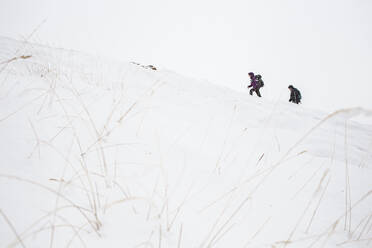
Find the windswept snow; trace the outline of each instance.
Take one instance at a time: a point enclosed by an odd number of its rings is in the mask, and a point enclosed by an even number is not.
[[[285,102],[265,99],[265,88],[261,99],[182,76],[163,69],[155,71],[133,64],[95,58],[81,53],[0,38],[0,148],[1,154],[0,177],[0,247],[188,247],[372,247],[372,127],[354,122],[353,117],[371,112],[361,109],[348,109],[329,114]]]

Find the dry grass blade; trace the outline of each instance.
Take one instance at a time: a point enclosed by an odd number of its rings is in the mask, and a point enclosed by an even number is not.
[[[55,213],[52,211],[43,216],[39,218],[30,225],[21,233],[18,235],[23,239],[21,240],[25,240],[28,236],[32,236],[31,230],[36,226],[49,217]],[[15,247],[19,242],[18,238],[7,245],[8,248]],[[67,205],[65,206],[59,207],[55,212],[58,212],[64,209],[70,208],[74,208],[75,207],[71,205]],[[58,215],[56,216],[60,218],[60,216]],[[84,209],[87,211],[90,211],[86,209]],[[66,221],[65,221],[66,223],[68,222]],[[85,226],[87,223],[84,225]]]
[[[230,196],[228,200],[227,201],[225,206],[216,220],[213,225],[211,229],[206,237],[200,246],[200,247],[204,247],[205,245],[208,241],[211,235],[213,235],[213,233],[218,224],[224,215],[228,208],[231,201],[233,197],[234,196]]]
[[[321,169],[323,166],[323,164],[319,166],[315,171],[308,179],[301,187],[294,195],[292,198],[293,199],[297,197],[307,185],[311,182]]]
[[[265,221],[254,234],[251,239],[254,239],[263,229],[270,220],[272,218],[270,217],[265,220]]]
[[[7,64],[13,61],[20,59],[27,59],[32,57],[32,55],[22,55],[20,56],[11,58],[11,59],[1,62],[0,63],[1,64]]]
[[[31,105],[31,103],[35,102],[37,100],[42,97],[46,95],[48,93],[44,93],[32,99],[24,104],[16,110],[10,113],[5,116],[0,118],[0,122],[4,121],[9,118],[16,114],[23,109]]]
[[[162,229],[160,224],[159,227],[159,241],[158,248],[161,248],[162,244]]]
[[[80,235],[80,231],[88,224],[86,223],[79,227],[77,227],[73,225],[65,218],[61,216],[57,215],[56,216],[64,222],[65,222],[67,226],[71,227],[74,233],[73,236],[67,244],[66,246],[69,247],[72,243],[75,238],[78,237],[79,240],[83,247],[87,247],[84,241]]]
[[[69,203],[76,209],[80,212],[80,213],[87,221],[91,226],[95,232],[100,238],[101,236],[96,228],[96,227],[86,214],[82,210],[82,208],[77,205],[71,200],[66,197],[53,189],[50,188],[37,182],[36,182],[26,179],[21,178],[16,176],[0,174],[0,177],[19,181],[34,185],[45,190],[57,195],[68,202]]]
[[[352,211],[351,210],[356,207],[370,196],[372,195],[372,190],[370,190],[362,196],[359,200],[354,203],[348,211]],[[339,222],[345,217],[346,213],[343,214],[337,218],[337,220],[329,227],[325,230],[330,230],[335,229]],[[321,237],[320,237],[315,241],[307,248],[311,248],[316,242],[318,242]]]
[[[372,217],[372,213],[368,218],[360,233],[359,234],[358,238],[356,239],[359,240],[360,240],[366,229]]]
[[[218,238],[220,234],[223,230],[230,222],[239,212],[244,206],[251,198],[252,197],[248,196],[242,202],[230,216],[222,225],[217,231],[210,241],[207,247],[211,247],[212,243]]]
[[[31,33],[26,37],[24,41],[24,45],[19,48],[16,50],[14,55],[18,54],[24,47],[26,47],[28,41],[39,29],[46,21],[46,19],[44,19],[41,23],[37,25]],[[32,56],[30,55],[22,55],[18,57],[15,57],[9,60],[4,63],[5,64],[3,68],[0,69],[0,73],[2,73],[6,68],[9,64],[11,62],[15,60],[17,60],[17,58],[26,59],[30,58]],[[2,63],[0,63],[0,64],[4,64]]]
[[[315,210],[314,210],[310,220],[308,226],[306,230],[306,233],[310,231],[309,230],[313,221],[314,218],[320,206],[322,200],[327,190],[329,184],[331,180],[331,177],[329,177],[324,190],[323,189],[322,193],[321,197],[320,197],[316,207]]]
[[[207,247],[210,248],[212,247],[219,241],[234,227],[236,223],[234,223],[232,224],[225,230],[214,240],[213,239],[213,243],[209,244],[211,245]]]
[[[61,193],[63,186],[63,180],[60,180],[58,188],[58,195],[56,196],[55,207],[53,212],[52,223],[51,235],[50,242],[50,248],[54,247],[53,246],[54,236],[55,229],[54,228],[55,223],[56,215],[58,208],[59,201]],[[66,170],[66,168],[67,164],[66,164],[63,170],[62,177],[60,178],[63,178],[65,174]],[[69,224],[71,225],[72,224],[68,223]]]
[[[22,246],[23,248],[27,248],[26,247],[23,242],[16,230],[15,228],[8,218],[0,208],[0,214],[4,219],[10,228],[17,238],[19,242]]]
[[[284,243],[284,247],[286,247],[288,243],[291,243],[291,240],[296,231],[301,223],[311,205],[312,201],[313,203],[314,198],[321,187],[322,184],[324,180],[327,176],[329,172],[329,169],[328,169],[326,170],[325,170],[322,177],[319,182],[319,183],[307,205],[302,214],[296,223],[288,238],[287,239],[285,245]]]
[[[355,112],[359,113],[363,113],[370,114],[370,112],[366,110],[364,110],[360,108],[351,108],[349,109],[342,109],[334,112],[328,115],[317,123],[314,127],[313,127],[307,132],[291,147],[288,150],[279,162],[278,164],[279,164],[299,145],[312,133],[326,122],[331,119],[337,116],[337,115],[346,114],[352,114]]]
[[[349,175],[348,156],[348,151],[347,146],[348,148],[347,141],[347,121],[345,121],[345,132],[344,139],[345,159],[345,215],[344,230],[346,230],[348,223],[348,228],[349,234],[351,231],[351,194],[350,179]]]
[[[149,203],[150,206],[151,204],[151,203],[148,199],[139,197],[128,197],[123,199],[122,199],[106,204],[104,208],[105,210],[105,211],[115,205],[128,202],[130,201],[139,200],[143,200]]]
[[[181,224],[179,235],[177,248],[181,248],[182,233],[183,231],[183,224]]]

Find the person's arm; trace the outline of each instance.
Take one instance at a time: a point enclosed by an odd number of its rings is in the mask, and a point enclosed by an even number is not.
[[[301,94],[299,90],[297,90],[297,96],[299,103],[301,100]]]
[[[300,101],[300,97],[299,96],[300,94],[298,90],[295,90],[294,94],[294,98],[296,102],[296,103]]]

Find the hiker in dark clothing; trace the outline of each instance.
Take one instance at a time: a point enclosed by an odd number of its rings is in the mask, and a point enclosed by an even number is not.
[[[260,91],[259,90],[261,86],[259,81],[256,76],[255,76],[253,72],[249,72],[248,74],[251,80],[251,84],[247,87],[250,88],[252,87],[249,92],[251,96],[254,93],[252,92],[256,92],[257,96],[260,97],[261,97]]]
[[[300,91],[291,85],[289,85],[288,88],[290,91],[290,97],[289,102],[292,102],[297,104],[301,103],[301,95]]]

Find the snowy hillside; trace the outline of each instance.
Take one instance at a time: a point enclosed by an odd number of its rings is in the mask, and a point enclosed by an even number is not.
[[[0,247],[87,247],[91,248],[112,247],[180,247],[184,248],[233,247],[372,247],[372,127],[354,122],[352,117],[370,113],[362,109],[343,110],[329,114],[288,103],[250,96],[185,77],[166,70],[150,70],[134,64],[95,58],[81,53],[20,42],[0,37]]]

